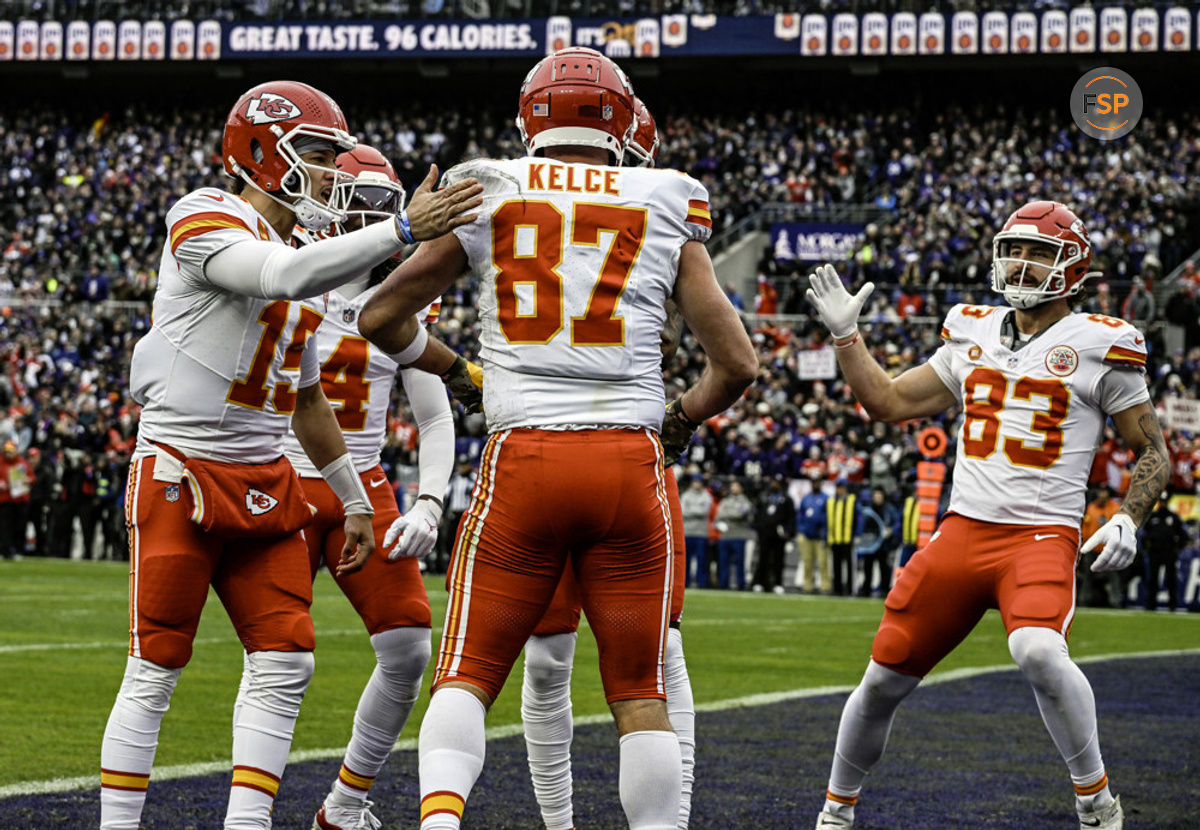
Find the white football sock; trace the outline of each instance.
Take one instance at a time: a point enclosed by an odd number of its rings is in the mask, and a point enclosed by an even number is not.
[[[620,737],[620,763],[619,786],[620,800],[631,830],[675,830],[679,819],[681,784],[682,777],[679,740],[672,731],[636,731]]]
[[[848,698],[841,716],[824,810],[850,819],[865,776],[883,754],[898,705],[920,684],[920,678],[902,674],[871,661],[860,683]]]
[[[695,716],[693,696],[683,651],[681,632],[676,628],[669,628],[665,659],[666,704],[669,720],[676,734],[680,748],[682,768],[682,782],[681,803],[678,824],[679,830],[686,830],[689,824],[694,775],[696,741],[695,736]]]
[[[470,691],[456,687],[444,687],[435,691],[422,722],[418,744],[421,805],[420,830],[455,830],[459,829],[466,800],[483,767],[486,747],[485,734],[486,710],[482,702]]]
[[[523,721],[530,773],[536,798],[547,830],[570,830],[573,826],[572,781],[570,748],[573,735],[572,708],[570,683],[577,632],[568,632],[552,635],[530,637],[526,644],[521,713]]]
[[[286,763],[297,716],[314,667],[312,652],[263,651],[245,655],[243,681],[235,711],[232,760],[233,775],[224,830],[263,830],[271,826],[271,810]]]
[[[393,748],[419,694],[423,675],[431,654],[430,628],[404,627],[381,632],[370,637],[378,661],[358,703],[351,737],[340,773],[330,793],[330,803],[342,806],[356,805],[360,809],[374,780]]]
[[[161,721],[168,709],[181,669],[167,669],[140,658],[129,656],[121,685],[104,732],[101,754],[101,830],[137,830],[156,750]]]
[[[1109,791],[1099,745],[1094,695],[1086,676],[1070,658],[1066,639],[1057,631],[1049,628],[1030,626],[1014,630],[1008,640],[1011,655],[1032,687],[1044,724],[1068,767],[1075,789],[1079,809],[1089,811],[1106,806],[1114,799]]]

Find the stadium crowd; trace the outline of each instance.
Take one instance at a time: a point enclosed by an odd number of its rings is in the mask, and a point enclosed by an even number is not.
[[[1084,153],[1078,134],[1048,113],[952,108],[924,117],[909,112],[741,112],[710,119],[686,112],[662,114],[660,165],[688,171],[707,184],[717,233],[760,211],[787,219],[790,204],[865,205],[874,219],[842,271],[853,283],[871,279],[879,286],[867,312],[873,349],[890,371],[922,362],[937,347],[940,318],[954,302],[997,303],[988,288],[991,234],[1016,203],[1068,193],[1090,229],[1103,279],[1090,287],[1084,308],[1137,321],[1150,334],[1152,395],[1160,405],[1171,395],[1193,396],[1200,376],[1200,273],[1183,259],[1197,244],[1187,183],[1200,175],[1200,113],[1147,118],[1134,134],[1104,155]],[[136,106],[120,113],[75,114],[53,108],[0,115],[0,146],[8,163],[0,172],[0,364],[0,435],[31,468],[31,484],[20,497],[37,533],[33,549],[45,555],[69,556],[81,528],[86,537],[85,556],[123,557],[122,489],[139,413],[126,388],[131,347],[149,327],[149,307],[165,230],[162,220],[174,197],[215,180],[220,119],[204,110],[153,111]],[[726,291],[748,314],[762,366],[760,381],[737,406],[702,427],[683,468],[721,496],[736,483],[756,507],[769,502],[777,479],[796,497],[844,479],[853,488],[881,489],[894,521],[916,462],[915,425],[869,424],[839,378],[812,379],[801,372],[801,354],[824,344],[823,330],[805,320],[784,322],[772,314],[805,315],[804,276],[812,265],[773,245],[762,261],[756,298],[744,299],[733,284]],[[445,169],[462,158],[521,155],[519,137],[501,110],[441,111],[409,107],[402,112],[348,112],[363,139],[389,154],[410,191],[431,161]],[[471,356],[475,345],[474,286],[465,279],[445,299],[438,332],[452,347]],[[395,479],[415,463],[416,431],[404,402],[397,402],[383,461]],[[1175,491],[1194,493],[1200,461],[1189,434],[1174,432]],[[1107,435],[1091,479],[1120,493],[1122,447]],[[458,412],[458,454],[473,463],[483,446],[483,418]],[[702,371],[702,353],[688,337],[667,381],[679,387]],[[1161,303],[1151,293],[1164,275],[1184,263],[1183,275]],[[1161,321],[1182,327],[1184,348],[1167,353]],[[6,541],[10,555],[25,550],[24,538]]]

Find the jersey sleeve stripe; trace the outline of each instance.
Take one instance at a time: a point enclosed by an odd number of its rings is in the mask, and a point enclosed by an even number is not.
[[[712,224],[710,215],[706,213],[702,214],[690,210],[685,221],[705,228],[711,230]]]
[[[171,229],[171,249],[174,254],[180,244],[186,240],[213,230],[230,229],[243,230],[253,234],[248,225],[238,217],[226,213],[214,212],[193,214],[177,222]]]
[[[951,333],[948,327],[943,326],[940,333],[941,338],[945,340],[951,340]]]
[[[1147,357],[1145,353],[1123,348],[1118,346],[1112,346],[1104,358],[1105,362],[1121,365],[1126,365],[1144,367],[1146,364]]]

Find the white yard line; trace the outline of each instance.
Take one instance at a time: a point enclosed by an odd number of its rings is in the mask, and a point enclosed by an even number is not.
[[[854,686],[845,685],[809,688],[759,694],[697,704],[696,712],[712,712],[764,705],[831,694],[848,693]],[[16,783],[0,787],[0,799],[25,795],[36,795],[94,788],[97,784],[97,775]],[[229,762],[223,761],[154,767],[152,781],[162,781],[229,771]],[[970,667],[934,673],[923,682],[925,686],[957,681],[991,673],[1017,670],[1014,664],[1006,663],[992,666]],[[1190,649],[1104,654],[1075,658],[1076,663],[1093,663],[1111,660],[1195,655],[1200,654],[1200,648]],[[293,751],[289,756],[289,763],[340,758],[345,754],[345,747]],[[518,723],[494,726],[486,730],[487,739],[492,740],[523,734],[522,725]],[[579,726],[609,722],[611,718],[607,713],[574,717],[574,725]],[[416,750],[416,739],[409,738],[396,743],[395,751]]]

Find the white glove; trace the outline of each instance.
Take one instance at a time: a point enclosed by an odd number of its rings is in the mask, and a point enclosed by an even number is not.
[[[1087,553],[1103,545],[1103,550],[1089,568],[1092,572],[1119,571],[1128,566],[1137,553],[1136,526],[1129,514],[1117,513],[1106,523],[1090,536],[1081,549],[1081,553]]]
[[[843,339],[852,336],[857,329],[857,323],[862,307],[874,288],[874,284],[870,282],[864,284],[856,294],[851,296],[842,283],[833,265],[826,264],[817,268],[809,278],[811,287],[806,292],[808,300],[815,306],[822,321],[830,331],[834,338]]]
[[[386,532],[383,542],[383,548],[390,549],[387,556],[390,562],[402,557],[423,557],[431,551],[436,543],[441,514],[441,509],[430,499],[418,499],[410,511],[393,522]]]

